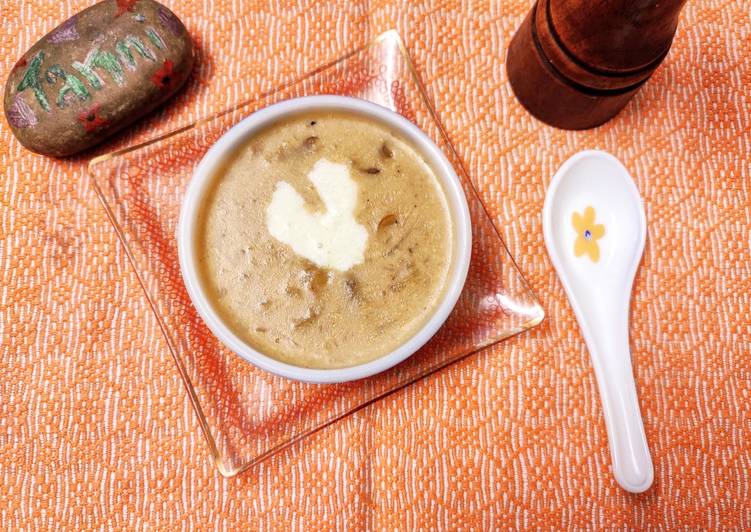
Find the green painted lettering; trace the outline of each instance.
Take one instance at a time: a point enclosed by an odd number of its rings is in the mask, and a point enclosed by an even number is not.
[[[150,48],[148,48],[138,37],[131,35],[127,35],[123,40],[119,41],[115,44],[115,48],[122,63],[131,70],[135,70],[136,64],[132,50],[134,50],[144,58],[152,61],[156,61],[156,57]]]
[[[167,48],[164,42],[154,27],[148,27],[145,31],[147,35],[150,40],[157,48],[161,50]]]
[[[44,59],[44,51],[39,51],[30,62],[17,88],[17,92],[20,93],[30,88],[33,92],[39,104],[44,110],[49,112],[51,109],[49,102],[41,84],[40,73],[41,66]]]
[[[71,97],[77,97],[79,100],[84,101],[90,98],[90,94],[84,84],[75,76],[67,73],[58,65],[53,65],[46,72],[46,79],[49,84],[53,84],[58,80],[63,80],[64,82],[58,93],[56,103],[59,108],[63,108],[68,104]]]
[[[123,85],[125,80],[123,70],[118,60],[112,53],[100,50],[97,46],[88,53],[83,63],[77,61],[72,63],[73,68],[79,71],[84,78],[96,89],[101,89],[105,83],[96,71],[98,67],[108,72],[117,85]]]

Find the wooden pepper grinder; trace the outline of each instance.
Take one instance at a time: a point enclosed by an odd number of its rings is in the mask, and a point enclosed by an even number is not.
[[[563,129],[586,129],[602,124],[617,114],[652,74],[668,53],[677,27],[680,12],[687,0],[538,0],[512,39],[507,56],[507,71],[514,93],[525,108],[543,122]]]

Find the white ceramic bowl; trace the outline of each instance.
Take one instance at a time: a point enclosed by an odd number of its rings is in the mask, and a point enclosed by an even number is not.
[[[455,305],[465,283],[471,255],[471,222],[467,203],[460,180],[445,156],[426,134],[402,116],[376,104],[355,98],[325,95],[304,97],[287,100],[257,111],[233,127],[210,148],[197,167],[187,188],[181,210],[177,235],[181,272],[192,302],[209,328],[227,347],[252,364],[278,375],[307,382],[325,383],[342,382],[363,378],[379,373],[403,361],[426,343],[445,321]],[[395,350],[367,363],[339,369],[313,369],[288,364],[263,354],[240,339],[220,318],[212,306],[201,284],[196,265],[194,248],[197,214],[207,188],[224,158],[257,131],[284,118],[313,110],[343,111],[367,117],[386,125],[409,141],[433,169],[445,193],[453,226],[454,256],[443,296],[432,315],[420,330]]]

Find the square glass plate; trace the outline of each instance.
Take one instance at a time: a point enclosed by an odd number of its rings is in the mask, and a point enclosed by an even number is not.
[[[522,277],[506,247],[484,209],[419,80],[399,34],[389,30],[364,47],[275,90],[141,144],[95,158],[88,166],[92,183],[124,247],[158,321],[219,470],[225,476],[233,476],[283,448],[390,393],[491,344],[532,327],[542,320],[544,312]],[[272,375],[249,364],[223,346],[206,327],[192,305],[182,280],[177,257],[176,229],[182,197],[193,170],[210,146],[233,125],[259,108],[284,99],[311,94],[338,94],[364,98],[396,111],[414,122],[442,148],[463,181],[473,222],[473,248],[469,275],[462,295],[450,318],[427,345],[400,365],[373,377],[348,383],[328,385],[305,384]]]

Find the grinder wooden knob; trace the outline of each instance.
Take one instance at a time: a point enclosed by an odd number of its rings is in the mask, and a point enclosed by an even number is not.
[[[537,118],[551,125],[566,129],[585,129],[599,125],[616,115],[647,80],[666,56],[673,41],[681,10],[687,0],[538,0],[517,31],[509,46],[506,66],[513,91],[524,107]]]

